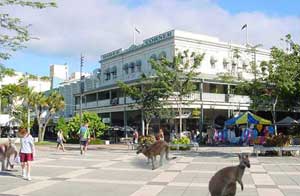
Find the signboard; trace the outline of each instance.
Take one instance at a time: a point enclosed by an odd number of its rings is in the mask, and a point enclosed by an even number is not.
[[[137,49],[151,45],[167,39],[174,37],[174,30],[173,30],[166,32],[155,36],[147,39],[143,40],[143,44],[139,45],[133,45],[127,49],[125,50],[124,50],[121,48],[105,54],[101,56],[101,58],[102,60],[110,58],[121,54],[136,50]]]

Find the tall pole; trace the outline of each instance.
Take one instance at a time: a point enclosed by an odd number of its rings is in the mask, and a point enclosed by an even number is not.
[[[247,24],[246,31],[246,47],[249,43],[248,42],[248,26]]]
[[[203,118],[204,116],[203,111],[204,113],[203,104],[203,80],[201,80],[199,85],[200,85],[199,87],[200,93],[201,109],[199,123],[199,127],[200,141],[202,141],[202,137],[203,123]]]
[[[124,121],[124,126],[125,130],[126,138],[128,138],[127,127],[127,117],[126,104],[127,104],[126,101],[126,95],[124,92],[124,115],[123,113],[124,117],[123,115]]]
[[[80,110],[79,114],[80,120],[80,127],[82,124],[82,95],[84,90],[82,80],[82,70],[84,58],[84,57],[81,53],[80,62]]]
[[[135,45],[135,28],[133,28],[133,45]]]

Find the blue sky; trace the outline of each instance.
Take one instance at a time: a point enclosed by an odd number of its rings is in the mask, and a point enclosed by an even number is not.
[[[25,12],[15,9],[9,11],[14,15],[22,17],[26,23],[33,24],[32,34],[41,40],[29,42],[27,48],[13,54],[12,58],[3,63],[8,67],[24,72],[41,75],[49,75],[49,64],[68,64],[71,71],[79,71],[80,52],[86,56],[83,70],[90,72],[99,66],[100,55],[121,47],[125,48],[130,46],[132,38],[132,26],[137,26],[143,32],[137,38],[139,43],[146,38],[173,28],[220,37],[221,40],[227,41],[231,40],[238,43],[244,42],[240,30],[241,24],[249,23],[249,34],[250,40],[256,43],[262,43],[267,47],[274,45],[287,33],[298,35],[295,40],[299,42],[300,26],[300,0],[294,0],[172,0],[163,1],[157,0],[86,0],[84,4],[77,0],[58,0],[58,8],[39,11],[33,10],[25,10]]]

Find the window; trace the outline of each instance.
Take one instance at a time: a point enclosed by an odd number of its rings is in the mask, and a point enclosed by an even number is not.
[[[86,101],[88,102],[92,102],[96,101],[96,93],[92,94],[90,94],[86,95]]]
[[[161,60],[167,57],[166,53],[167,52],[163,51],[159,54],[159,59]]]
[[[229,59],[225,58],[223,60],[223,67],[224,69],[228,69],[228,64],[230,63]]]
[[[215,56],[211,56],[210,60],[211,68],[213,68],[213,70],[216,66],[216,64],[217,60]]]
[[[102,91],[104,92],[99,92],[98,95],[98,100],[102,100],[109,99],[109,91]]]
[[[126,74],[128,74],[129,64],[127,63],[123,65],[123,70],[124,70]]]
[[[104,72],[105,80],[110,80],[110,70],[108,69],[107,68]]]
[[[113,77],[113,79],[117,78],[117,67],[115,66],[113,67],[112,67],[110,71]]]
[[[137,60],[136,62],[137,72],[141,72],[142,61],[141,60]]]
[[[111,79],[109,71],[107,74],[106,72],[106,79],[104,80],[110,80]]]
[[[209,87],[210,93],[217,93],[217,88],[216,84],[209,84]]]
[[[135,71],[135,63],[133,62],[132,61],[129,65],[129,67],[131,71],[131,73],[134,73]]]
[[[152,54],[150,57],[150,60],[155,60],[156,62],[157,58],[156,54]]]

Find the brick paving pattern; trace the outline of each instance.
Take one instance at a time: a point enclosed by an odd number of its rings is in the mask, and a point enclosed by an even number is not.
[[[78,146],[69,146],[67,152],[56,152],[55,147],[39,147],[37,160],[33,162],[32,181],[30,182],[21,179],[20,172],[20,166],[16,166],[16,170],[0,173],[0,196],[64,196],[68,195],[77,196],[97,196],[101,195],[108,196],[196,196],[209,196],[208,189],[208,182],[212,175],[218,170],[224,167],[238,164],[238,159],[236,153],[245,152],[243,153],[252,152],[252,148],[242,147],[205,147],[199,148],[198,152],[193,151],[185,152],[172,151],[171,156],[176,156],[176,159],[169,161],[164,161],[164,166],[153,171],[143,155],[136,155],[135,151],[129,150],[123,147],[111,145],[109,148],[98,147],[94,147],[84,156],[79,155]],[[243,180],[245,187],[243,193],[238,185],[238,196],[300,196],[300,157],[258,157],[250,156],[251,168],[246,170]]]

